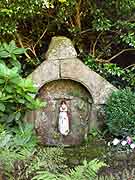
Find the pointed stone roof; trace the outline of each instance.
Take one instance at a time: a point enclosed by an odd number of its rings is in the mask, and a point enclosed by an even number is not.
[[[77,57],[77,53],[70,39],[67,38],[62,36],[57,36],[59,37],[53,37],[49,46],[49,48],[46,54],[46,59],[49,60],[67,59],[67,58],[69,59]]]
[[[60,79],[70,79],[78,82],[85,86],[90,93],[93,99],[93,103],[96,104],[105,104],[107,98],[113,90],[114,91],[118,89],[115,87],[102,77],[100,75],[93,71],[89,68],[81,61],[77,58],[77,53],[70,39],[69,39],[65,37],[59,36],[57,37],[53,37],[48,50],[46,54],[46,60],[39,66],[34,70],[30,76],[39,89],[45,84],[52,81]]]

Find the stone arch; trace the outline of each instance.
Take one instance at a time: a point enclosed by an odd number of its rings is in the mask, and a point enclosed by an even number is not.
[[[64,81],[69,80],[70,80],[80,84],[81,85],[88,91],[92,101],[93,104],[94,102],[93,101],[92,94],[91,96],[90,91],[86,84],[85,84],[81,81],[79,79],[75,79],[73,77],[69,78],[65,78],[53,79],[48,79],[48,81],[43,80],[41,84],[36,84],[35,81],[33,81],[35,84],[37,88],[38,93],[40,90],[41,88],[42,90],[42,87],[49,83],[60,80],[66,80]]]
[[[113,91],[117,89],[111,84],[99,75],[93,71],[91,70],[86,66],[77,58],[71,58],[69,59],[49,60],[44,61],[29,77],[31,77],[33,81],[39,89],[45,84],[52,81],[60,79],[70,79],[80,83],[85,87],[86,87],[92,96],[94,104],[105,104],[107,98],[110,94]]]
[[[64,81],[69,80],[70,80],[80,84],[89,92],[89,94],[91,97],[92,101],[92,103],[94,103],[92,95],[91,96],[90,91],[89,88],[85,85],[87,84],[85,84],[79,80],[78,79],[68,78],[62,78],[58,79],[51,79],[47,81],[43,81],[41,82],[43,83],[39,84],[40,83],[36,84],[35,81],[33,81],[37,88],[37,92],[41,91],[39,90],[42,89],[43,86],[49,83],[60,80],[66,80]],[[35,98],[37,96],[35,93]]]
[[[80,144],[88,133],[89,128],[90,116],[92,105],[92,98],[87,89],[81,84],[75,81],[67,79],[66,80],[62,79],[57,80],[46,83],[44,86],[42,86],[38,93],[37,97],[41,99],[46,102],[47,102],[47,106],[46,107],[34,112],[34,116],[35,128],[36,129],[40,139],[47,144],[56,144],[61,143],[71,145],[76,144]],[[70,132],[67,137],[64,137],[60,135],[58,126],[59,118],[59,109],[60,105],[63,100],[66,102],[68,108],[68,112]]]

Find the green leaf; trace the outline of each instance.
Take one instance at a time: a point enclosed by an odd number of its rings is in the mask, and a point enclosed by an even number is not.
[[[11,122],[15,119],[15,115],[14,114],[10,114],[7,119],[8,124],[9,123]]]
[[[8,93],[12,93],[13,89],[10,85],[7,85],[5,88],[5,89]]]
[[[21,69],[21,63],[19,61],[15,60],[11,62],[11,64],[19,69]]]
[[[9,44],[9,45],[10,50],[14,51],[12,50],[16,49],[16,45],[14,40],[12,40]]]
[[[8,52],[10,52],[9,46],[5,41],[3,44],[4,49]]]
[[[12,98],[12,96],[10,95],[5,95],[7,96],[3,95],[0,97],[1,102],[2,101],[6,101]]]
[[[2,77],[6,77],[9,72],[9,70],[5,64],[0,64],[0,76]]]
[[[2,51],[0,51],[0,58],[7,58],[11,56],[12,55],[8,54],[10,53],[4,50]]]
[[[22,104],[25,104],[25,100],[23,99],[18,99],[18,102]]]
[[[0,84],[4,84],[5,82],[5,80],[1,79],[0,80]]]
[[[9,142],[10,141],[12,136],[9,134],[4,134],[6,133],[2,134],[5,136],[3,137],[2,138],[0,134],[0,148],[4,148]]]
[[[26,50],[25,48],[16,48],[15,51],[14,49],[12,53],[17,54],[15,55],[23,54],[27,51]]]
[[[17,121],[20,119],[21,115],[21,113],[19,112],[17,112],[15,118]]]
[[[30,95],[25,95],[25,98],[29,101],[31,102],[33,99]]]
[[[0,103],[0,111],[4,112],[5,110],[5,105],[2,103]]]

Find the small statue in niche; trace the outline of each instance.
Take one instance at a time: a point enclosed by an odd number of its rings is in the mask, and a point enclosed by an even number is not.
[[[69,121],[68,112],[68,108],[66,102],[67,101],[62,100],[64,101],[61,101],[60,107],[59,112],[60,110],[59,115],[59,124],[58,122],[59,126],[59,130],[61,134],[67,136],[69,133]]]

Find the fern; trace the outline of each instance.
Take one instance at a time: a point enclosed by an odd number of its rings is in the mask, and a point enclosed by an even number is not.
[[[41,171],[37,172],[37,175],[36,176],[31,179],[33,180],[58,180],[57,176],[56,175],[51,173],[47,171]]]
[[[30,162],[26,170],[26,175],[29,176],[34,173],[37,172],[43,172],[43,170],[48,171],[55,174],[55,173],[64,171],[65,167],[66,169],[67,167],[65,164],[66,158],[64,156],[64,152],[62,147],[57,147],[49,148],[51,147],[47,147],[45,148],[38,148],[35,153],[34,157]]]
[[[65,175],[62,176],[61,174],[61,178],[63,178],[63,180],[82,180],[83,175],[84,171],[84,166],[77,166],[77,168],[76,166],[74,170],[72,169],[70,170],[69,175],[65,176]]]
[[[6,173],[10,174],[11,173],[15,170],[15,163],[17,168],[18,164],[20,164],[15,162],[21,161],[25,161],[30,158],[33,154],[35,150],[35,147],[37,143],[37,139],[35,135],[33,133],[33,125],[27,123],[21,127],[21,129],[14,128],[10,128],[10,131],[5,128],[4,126],[0,125],[0,164],[5,172]]]
[[[86,160],[82,163],[84,164],[76,167],[74,168],[76,169],[71,169],[67,175],[60,175],[62,174],[55,175],[49,172],[45,171],[41,171],[37,172],[37,175],[31,180],[58,180],[56,179],[61,180],[89,180],[87,179],[94,180],[96,178],[98,170],[103,166],[106,166],[106,164],[97,160],[98,159],[91,160],[88,164]]]
[[[87,169],[86,167],[85,173],[85,177],[87,178],[91,177],[91,180],[95,179],[95,178],[97,175],[98,170],[102,167],[107,165],[106,164],[102,162],[98,161],[100,160],[95,159],[91,161],[87,164],[86,165]],[[83,163],[88,163],[86,161]]]
[[[117,179],[113,176],[111,175],[109,176],[100,176],[95,179],[96,180],[115,180]]]
[[[98,170],[103,166],[107,165],[106,164],[97,160],[98,159],[91,160],[88,164],[86,160],[84,161],[82,166],[78,166],[74,168],[76,169],[72,170],[70,170],[70,172],[68,176],[64,178],[66,179],[64,180],[79,180],[91,178],[91,180],[93,180],[97,175]]]

